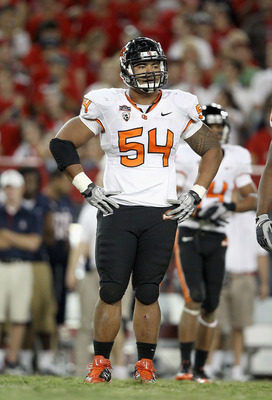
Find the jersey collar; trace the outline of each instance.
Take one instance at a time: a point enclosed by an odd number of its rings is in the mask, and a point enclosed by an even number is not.
[[[160,89],[158,95],[156,98],[151,105],[150,105],[145,113],[146,114],[154,109],[160,100],[162,96],[162,92]],[[127,100],[137,109],[142,113],[144,112],[137,106],[137,105],[129,96],[127,93],[125,93]]]

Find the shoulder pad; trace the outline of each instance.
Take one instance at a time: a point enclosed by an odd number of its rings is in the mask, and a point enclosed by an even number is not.
[[[84,95],[84,97],[90,100],[99,107],[107,107],[116,104],[117,93],[118,89],[108,88],[103,89],[93,90]]]
[[[188,113],[188,112],[192,107],[193,106],[198,104],[198,101],[197,96],[194,95],[188,92],[185,92],[178,89],[174,89],[176,90],[173,90],[173,101],[176,107],[180,109],[183,112]]]

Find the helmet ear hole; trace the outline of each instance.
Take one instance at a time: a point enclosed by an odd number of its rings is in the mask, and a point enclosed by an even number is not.
[[[216,103],[210,103],[212,104],[204,105],[202,107],[202,113],[203,117],[202,121],[208,126],[216,124],[222,125],[223,129],[221,138],[220,143],[222,144],[227,143],[229,139],[230,129],[230,125],[228,117],[228,112],[224,109],[218,104]]]
[[[122,49],[120,53],[120,68],[121,70],[120,75],[126,85],[133,88],[141,90],[148,93],[153,92],[157,89],[166,85],[168,80],[168,66],[167,59],[160,44],[154,40],[146,37],[138,37],[128,42]],[[152,61],[150,60],[157,60],[160,64],[160,71],[149,74],[144,76],[145,80],[140,83],[138,79],[139,77],[134,72],[133,65],[140,62]],[[144,77],[142,73],[140,77]]]

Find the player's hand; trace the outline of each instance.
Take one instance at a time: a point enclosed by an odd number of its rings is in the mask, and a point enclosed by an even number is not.
[[[191,190],[190,191],[180,196],[179,196],[177,200],[167,200],[168,203],[176,206],[174,209],[167,212],[166,215],[171,217],[171,219],[175,220],[179,223],[180,223],[186,220],[195,210],[200,203],[201,199],[198,194],[195,191]]]
[[[113,214],[113,207],[115,208],[119,208],[119,205],[111,199],[107,197],[109,196],[121,193],[119,192],[105,192],[104,189],[98,186],[93,183],[91,183],[85,191],[81,193],[83,196],[88,202],[88,203],[97,208],[102,212],[104,216],[107,216]]]
[[[197,216],[199,218],[208,220],[217,226],[224,226],[229,222],[228,220],[229,214],[230,216],[230,211],[234,211],[235,207],[235,203],[222,203],[218,202],[218,203],[211,205],[213,206],[208,206],[204,207],[198,211]]]
[[[267,251],[270,252],[272,251],[272,222],[268,216],[268,214],[261,214],[263,215],[259,215],[256,219],[256,234],[259,245]]]

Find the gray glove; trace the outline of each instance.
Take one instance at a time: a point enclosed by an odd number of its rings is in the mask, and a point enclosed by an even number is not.
[[[261,214],[263,215],[259,215],[256,219],[256,234],[259,245],[267,251],[270,252],[272,251],[272,222],[268,216],[268,214]]]
[[[197,218],[204,219],[205,219],[213,223],[217,226],[224,226],[229,222],[228,219],[230,212],[235,210],[235,203],[231,202],[232,203],[221,203],[217,203],[212,205],[213,206],[208,206],[204,207],[198,211],[197,216]]]
[[[118,194],[121,192],[105,192],[104,189],[98,186],[93,183],[91,183],[85,191],[81,193],[84,198],[88,201],[88,203],[97,208],[102,212],[104,216],[108,215],[113,214],[113,210],[112,207],[117,208],[119,208],[119,205],[108,197],[108,196]]]
[[[191,190],[189,192],[179,196],[177,200],[167,200],[168,204],[176,205],[176,208],[167,212],[166,215],[171,217],[171,219],[175,220],[179,223],[180,223],[186,220],[194,211],[200,203],[201,199],[195,191]]]

